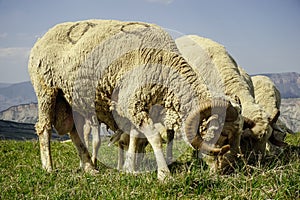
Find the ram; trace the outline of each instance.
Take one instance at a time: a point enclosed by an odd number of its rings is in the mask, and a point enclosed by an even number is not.
[[[161,181],[170,174],[162,151],[161,137],[148,114],[153,105],[161,105],[165,110],[166,115],[163,123],[167,130],[173,130],[177,133],[181,133],[186,142],[194,148],[220,155],[224,154],[230,149],[229,145],[215,147],[211,141],[215,140],[216,127],[206,126],[207,130],[200,132],[205,135],[213,135],[209,140],[204,140],[199,132],[203,122],[213,116],[218,130],[222,127],[220,123],[235,121],[239,115],[228,100],[220,98],[213,98],[205,84],[199,82],[197,75],[180,54],[171,36],[158,26],[139,22],[123,22],[112,20],[88,20],[77,22],[70,22],[59,24],[49,30],[32,48],[29,61],[29,73],[38,99],[39,119],[36,125],[36,129],[40,142],[42,165],[48,171],[52,171],[52,161],[50,151],[50,137],[52,125],[56,128],[60,134],[70,133],[70,137],[77,148],[84,171],[95,171],[94,166],[87,150],[75,128],[73,111],[84,117],[95,116],[99,122],[104,123],[112,130],[130,132],[130,140],[127,161],[132,164],[134,153],[133,147],[137,137],[141,133],[146,137],[154,150],[158,171],[158,177]]]
[[[267,141],[271,135],[272,129],[270,125],[272,121],[262,107],[255,102],[253,86],[247,83],[252,80],[242,76],[243,71],[240,71],[234,59],[229,55],[224,46],[207,38],[205,38],[195,35],[190,35],[188,36],[184,36],[176,39],[176,43],[184,58],[186,58],[193,68],[201,74],[204,70],[208,71],[208,76],[204,77],[207,85],[215,90],[225,94],[234,99],[236,95],[240,100],[242,107],[242,114],[245,119],[244,128],[242,136],[254,141],[253,144],[253,149],[256,154],[264,155]],[[218,83],[211,80],[215,80],[215,76],[219,77]]]

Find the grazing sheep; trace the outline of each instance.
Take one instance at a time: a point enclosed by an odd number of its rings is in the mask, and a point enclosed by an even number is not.
[[[256,102],[264,108],[266,112],[270,114],[271,118],[270,123],[273,129],[272,135],[269,139],[269,140],[271,144],[267,145],[269,146],[269,151],[271,153],[270,151],[276,151],[276,147],[274,146],[283,147],[281,146],[286,146],[286,144],[284,140],[286,133],[275,123],[277,123],[280,112],[281,96],[279,91],[276,87],[274,83],[269,77],[260,75],[257,75],[252,77],[252,81],[254,86],[255,98]]]
[[[184,58],[197,70],[198,69],[201,74],[203,70],[211,71],[210,76],[204,77],[208,84],[212,87],[221,88],[225,94],[231,96],[233,99],[236,95],[239,98],[242,105],[242,114],[245,118],[243,137],[247,136],[253,138],[254,142],[254,152],[257,154],[264,154],[265,150],[266,142],[271,135],[272,129],[270,125],[269,115],[256,103],[253,94],[253,85],[252,87],[247,84],[249,78],[240,76],[245,72],[239,70],[237,64],[222,45],[209,39],[194,35],[189,35],[177,39],[176,43]],[[220,82],[216,83],[210,81],[217,75],[220,77]],[[203,63],[203,51],[205,52],[209,61]]]
[[[218,139],[216,129],[220,129],[225,122],[231,122],[236,120],[239,115],[228,100],[212,98],[205,84],[201,83],[193,70],[180,55],[172,38],[158,26],[139,22],[123,22],[112,20],[89,20],[78,22],[70,22],[59,24],[52,28],[40,39],[36,43],[31,51],[29,63],[29,73],[38,99],[39,115],[39,120],[36,125],[36,130],[40,140],[41,156],[43,168],[49,171],[53,170],[50,149],[50,137],[52,124],[60,134],[70,133],[70,137],[77,148],[84,171],[93,171],[94,167],[88,152],[80,138],[74,125],[73,110],[84,117],[89,116],[96,116],[99,122],[103,122],[113,131],[120,131],[119,126],[125,132],[130,131],[130,141],[126,160],[130,163],[135,160],[135,149],[136,138],[142,133],[147,139],[153,148],[157,163],[158,177],[161,181],[170,174],[162,150],[161,137],[153,124],[153,120],[149,116],[149,111],[153,105],[161,105],[165,110],[166,115],[163,122],[167,130],[173,130],[177,133],[181,132],[182,136],[191,147],[219,155],[225,154],[229,149],[229,145],[214,147],[214,140]],[[202,132],[205,136],[210,135],[209,139],[204,140],[199,132],[202,122],[210,118],[213,115],[215,126],[207,126]],[[129,164],[129,171],[133,169]]]

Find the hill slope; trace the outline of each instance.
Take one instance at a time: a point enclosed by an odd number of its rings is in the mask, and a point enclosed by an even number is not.
[[[0,111],[2,111],[12,106],[21,104],[25,104],[33,102],[37,102],[36,96],[32,86],[31,82],[21,82],[23,83],[11,84],[7,84],[1,83],[0,92]]]

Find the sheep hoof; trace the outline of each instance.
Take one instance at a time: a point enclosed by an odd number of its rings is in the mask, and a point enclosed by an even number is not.
[[[157,174],[158,178],[159,181],[163,182],[167,182],[173,179],[173,177],[172,177],[170,172],[168,168],[164,168],[166,169],[159,169]]]
[[[45,167],[43,168],[47,171],[45,172],[51,173],[53,171],[52,167]]]
[[[99,172],[99,171],[95,169],[90,170],[88,172],[89,174],[94,176],[100,173]]]
[[[53,170],[52,166],[47,164],[42,164],[42,169],[49,173],[51,173]]]
[[[84,172],[86,172],[92,175],[95,175],[99,173],[99,171],[94,168],[93,165],[89,164],[86,164],[84,168]]]
[[[99,171],[93,168],[85,168],[85,170],[84,171],[89,174],[94,176],[95,175],[99,174]]]

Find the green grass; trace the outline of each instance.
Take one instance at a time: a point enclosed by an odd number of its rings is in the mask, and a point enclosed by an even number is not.
[[[287,148],[277,156],[270,158],[259,166],[253,167],[245,165],[241,166],[236,172],[230,175],[226,175],[211,174],[206,167],[197,160],[192,158],[186,159],[187,161],[178,162],[170,166],[174,180],[165,183],[161,183],[157,180],[155,171],[136,175],[122,173],[114,169],[102,165],[98,168],[100,172],[96,177],[78,170],[79,164],[79,159],[76,153],[75,149],[71,143],[52,142],[52,155],[54,162],[55,172],[48,173],[41,169],[39,149],[39,145],[37,141],[0,141],[0,199],[118,199],[228,199],[300,199],[300,160],[299,156],[300,150],[300,134],[299,134],[287,137],[287,142],[293,145]]]

